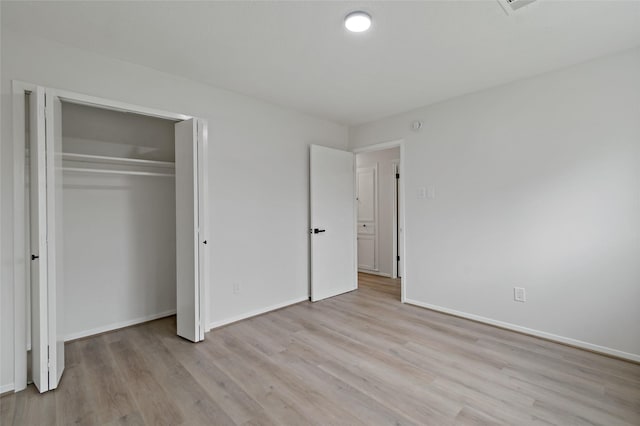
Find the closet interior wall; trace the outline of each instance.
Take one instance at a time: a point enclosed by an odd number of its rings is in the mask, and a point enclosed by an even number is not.
[[[174,121],[63,102],[62,111],[63,162],[64,290],[65,306],[64,319],[65,341],[172,314],[176,308],[176,239],[174,157]]]

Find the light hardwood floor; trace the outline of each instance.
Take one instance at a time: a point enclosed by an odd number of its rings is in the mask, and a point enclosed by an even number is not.
[[[169,318],[70,343],[66,345],[67,367],[59,389],[39,396],[31,385],[26,391],[0,398],[1,425],[107,424],[116,425],[239,424],[332,425],[418,424],[423,425],[473,424],[640,425],[640,366],[431,311],[399,303],[399,282],[361,273],[360,290],[312,304],[305,302],[209,332],[204,343],[191,344],[175,336],[175,318]]]

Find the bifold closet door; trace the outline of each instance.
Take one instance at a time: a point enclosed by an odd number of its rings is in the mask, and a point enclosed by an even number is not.
[[[205,173],[206,149],[206,128],[200,120],[190,119],[175,124],[175,177],[176,199],[176,270],[177,280],[176,285],[177,335],[194,342],[203,341],[205,324],[204,311],[204,284],[207,273],[205,226],[206,212],[206,177]]]
[[[34,383],[41,393],[57,387],[64,369],[63,308],[63,279],[62,256],[63,251],[62,212],[62,162],[61,103],[59,99],[41,88],[37,88],[30,96],[30,141],[31,253],[32,353],[32,374]]]
[[[31,280],[32,334],[31,338],[32,372],[32,379],[37,389],[41,392],[49,391],[47,348],[48,344],[47,331],[47,243],[46,228],[47,224],[46,205],[46,175],[45,108],[45,97],[43,89],[38,88],[30,94],[29,118],[30,130],[30,212]]]

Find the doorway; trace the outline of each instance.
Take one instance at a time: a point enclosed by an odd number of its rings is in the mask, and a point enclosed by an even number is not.
[[[402,142],[392,142],[355,151],[357,215],[357,243],[358,287],[383,291],[387,292],[397,300],[403,300],[403,248],[402,179],[401,172]]]

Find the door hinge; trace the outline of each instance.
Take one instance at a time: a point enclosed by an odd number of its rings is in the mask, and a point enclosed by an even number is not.
[[[396,179],[399,179],[400,178],[400,174],[398,173],[396,173]]]
[[[48,344],[47,349],[47,368],[51,368],[50,353],[50,347]]]
[[[397,259],[397,261],[400,261],[400,257],[398,254]]]

